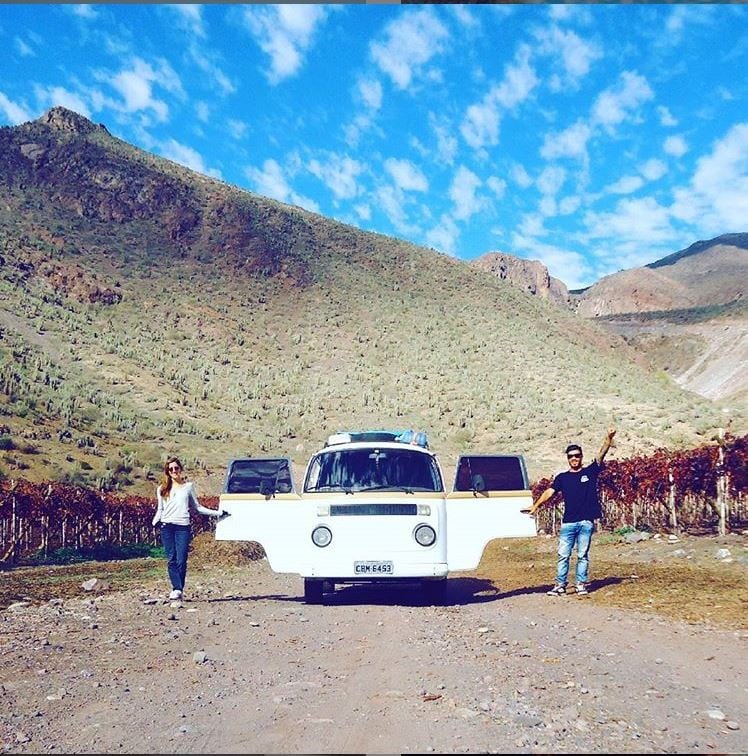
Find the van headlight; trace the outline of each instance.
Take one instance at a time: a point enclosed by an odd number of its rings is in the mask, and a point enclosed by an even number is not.
[[[311,537],[314,544],[321,548],[328,546],[332,540],[332,534],[330,529],[325,526],[318,526],[312,532]]]
[[[431,526],[424,524],[416,526],[414,533],[414,538],[419,545],[426,547],[433,545],[436,540],[436,532]]]

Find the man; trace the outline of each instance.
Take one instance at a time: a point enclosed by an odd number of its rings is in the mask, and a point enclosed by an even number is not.
[[[577,551],[576,574],[576,595],[588,595],[589,552],[595,520],[602,517],[597,488],[598,477],[605,457],[611,446],[616,430],[610,428],[596,457],[590,465],[582,467],[583,454],[581,446],[572,443],[565,449],[569,470],[557,474],[551,486],[541,494],[528,511],[532,515],[558,491],[562,493],[564,500],[564,513],[559,537],[558,556],[555,586],[547,594],[553,596],[562,596],[566,594],[571,554],[575,546]]]

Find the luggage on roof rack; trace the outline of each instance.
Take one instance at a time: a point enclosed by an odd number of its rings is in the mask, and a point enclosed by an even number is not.
[[[339,431],[329,436],[325,445],[329,446],[343,443],[360,442],[398,442],[417,445],[428,449],[428,444],[427,437],[425,432],[417,432],[410,429],[403,431],[372,430],[362,431]]]

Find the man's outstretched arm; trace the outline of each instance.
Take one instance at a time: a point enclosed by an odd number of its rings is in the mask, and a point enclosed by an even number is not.
[[[602,464],[603,461],[612,444],[613,439],[616,433],[616,429],[611,427],[608,431],[606,436],[598,453],[596,459],[599,464]]]
[[[543,491],[543,492],[528,510],[522,510],[527,512],[529,515],[534,515],[540,507],[554,495],[555,491],[554,487],[549,487]]]

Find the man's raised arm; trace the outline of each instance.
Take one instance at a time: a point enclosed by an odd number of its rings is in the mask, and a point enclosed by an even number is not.
[[[601,465],[612,444],[613,439],[616,433],[616,429],[611,427],[608,431],[606,436],[598,453],[596,458],[598,463]]]

